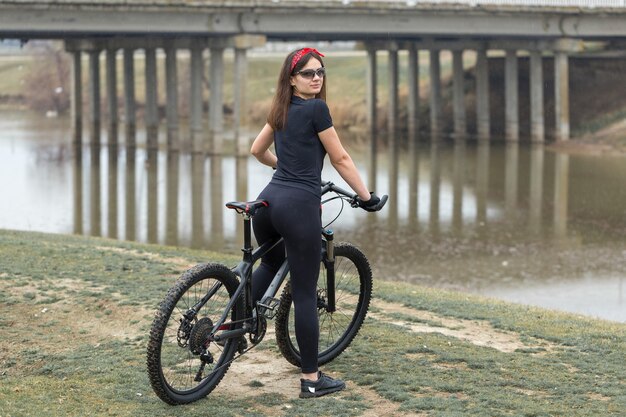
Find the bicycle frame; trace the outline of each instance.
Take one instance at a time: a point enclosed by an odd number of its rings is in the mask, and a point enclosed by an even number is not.
[[[252,299],[252,269],[255,263],[276,246],[282,242],[282,238],[274,239],[264,243],[254,251],[251,240],[251,216],[244,212],[243,214],[244,232],[243,260],[231,270],[241,279],[239,285],[221,317],[214,325],[211,336],[218,341],[239,337],[251,331],[249,320],[256,321],[259,313],[255,307],[259,307],[266,309],[274,309],[269,304],[275,297],[289,271],[288,260],[285,259],[262,298],[255,306]],[[324,263],[326,268],[327,287],[327,311],[334,312],[336,307],[335,302],[335,282],[334,269],[333,232],[322,228],[321,232],[326,244],[322,246],[321,259]],[[220,334],[216,334],[227,321],[229,313],[242,295],[244,293],[244,324],[241,329],[223,330]],[[320,193],[323,195],[332,191],[342,195],[354,198],[354,194],[348,192],[338,187],[331,182],[324,182]],[[209,291],[206,297],[193,310],[198,311],[216,288]]]

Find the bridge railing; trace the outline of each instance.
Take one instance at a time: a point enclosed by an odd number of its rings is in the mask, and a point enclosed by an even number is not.
[[[547,8],[612,9],[619,9],[626,8],[626,0],[190,0],[41,0],[9,0],[0,2],[12,5],[28,5],[53,7],[58,6],[69,7],[76,5],[81,7],[93,5],[114,7],[120,5],[127,6],[169,6],[173,7],[188,6],[196,7],[209,6],[229,7],[254,6],[269,6],[278,7],[282,5],[289,6],[310,6],[316,2],[328,6],[364,8],[389,7],[414,7],[431,5],[436,6],[448,5],[452,6],[457,5],[467,7],[491,6],[496,8],[500,6],[526,8]]]
[[[626,8],[626,0],[374,0],[370,3],[384,3],[411,6],[426,5],[430,4],[437,5],[449,5],[478,6],[482,5],[499,6],[540,7],[575,8],[593,9],[598,8]],[[347,6],[352,4],[362,6],[367,2],[360,0],[312,0],[325,3],[335,3]],[[302,3],[303,0],[267,0],[258,2],[260,3],[285,4]]]

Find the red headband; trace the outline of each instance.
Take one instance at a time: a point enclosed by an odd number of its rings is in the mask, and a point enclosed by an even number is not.
[[[294,71],[293,70],[302,57],[308,53],[312,52],[320,56],[320,57],[324,57],[324,55],[315,49],[313,48],[308,48],[308,47],[300,50],[293,56],[291,64],[291,71]]]

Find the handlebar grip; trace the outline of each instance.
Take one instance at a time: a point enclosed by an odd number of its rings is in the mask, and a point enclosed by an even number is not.
[[[388,199],[388,195],[384,195],[380,198],[380,202],[375,206],[375,210],[378,211],[382,209],[385,205]]]

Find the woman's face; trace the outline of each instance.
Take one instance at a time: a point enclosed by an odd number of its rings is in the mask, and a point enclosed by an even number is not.
[[[299,74],[294,75],[290,79],[291,84],[294,88],[294,94],[304,99],[308,99],[313,98],[320,93],[324,81],[324,77],[317,74],[317,73],[311,78],[306,78]],[[305,66],[300,71],[310,70],[316,71],[323,67],[322,66],[321,62],[312,56]]]

